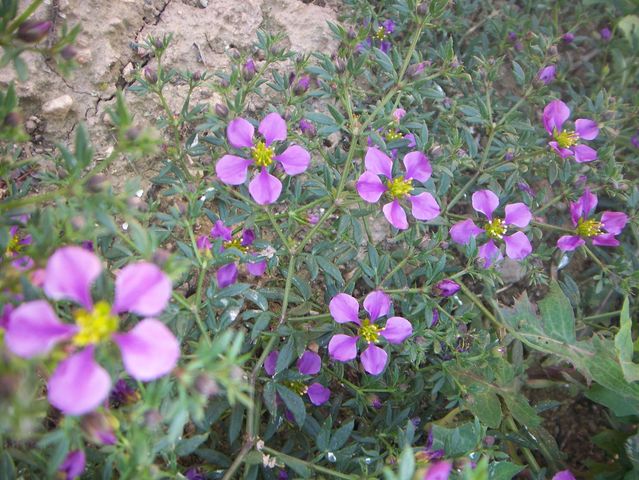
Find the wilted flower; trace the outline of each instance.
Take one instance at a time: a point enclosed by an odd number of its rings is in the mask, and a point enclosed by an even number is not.
[[[449,279],[446,279],[439,282],[434,286],[433,290],[435,294],[444,297],[449,297],[456,294],[460,290],[461,286],[454,281]]]
[[[331,390],[318,382],[315,382],[308,386],[302,381],[291,381],[285,383],[289,388],[301,395],[306,393],[310,400],[314,405],[319,406],[327,402],[330,397]],[[321,369],[321,357],[316,353],[307,349],[298,360],[296,365],[299,373],[302,375],[314,375],[319,373]],[[264,368],[267,374],[271,376],[275,376],[277,360],[279,356],[279,351],[272,351],[267,357],[264,363]]]
[[[62,463],[58,468],[58,472],[60,472],[65,476],[61,477],[65,480],[74,480],[82,474],[85,468],[86,462],[86,456],[83,450],[75,450],[69,452]]]
[[[554,65],[549,65],[539,70],[537,77],[541,82],[547,85],[555,80],[556,68]]]
[[[257,257],[257,253],[249,252],[249,247],[253,244],[255,237],[253,230],[245,229],[242,231],[241,236],[233,237],[231,228],[227,227],[222,221],[218,220],[215,224],[210,233],[214,239],[222,239],[224,242],[220,250],[222,252],[229,249],[234,249],[244,254],[248,254],[252,257]],[[219,268],[216,274],[218,287],[223,288],[233,284],[237,281],[238,273],[237,262],[231,262]],[[244,262],[249,273],[255,276],[260,276],[264,274],[267,266],[266,259],[255,262],[248,261]]]
[[[109,414],[106,414],[98,412],[91,412],[82,418],[80,426],[83,432],[85,433],[89,440],[98,445],[113,445],[116,443],[117,439],[114,431],[118,424],[117,419]]]
[[[94,304],[91,295],[91,286],[102,272],[102,264],[96,255],[80,247],[71,246],[58,249],[48,260],[43,287],[46,295],[53,300],[70,300],[80,305],[73,315],[77,325],[62,323],[49,303],[42,299],[23,303],[11,313],[5,337],[5,343],[11,352],[21,357],[28,358],[47,354],[58,342],[69,341],[79,350],[72,353],[58,365],[48,382],[48,399],[52,405],[69,415],[82,415],[95,409],[108,397],[111,387],[109,373],[94,361],[94,351],[99,344],[112,339],[120,349],[125,369],[133,378],[143,381],[150,381],[169,373],[176,364],[180,353],[178,341],[167,327],[154,317],[165,309],[171,297],[171,280],[155,265],[144,261],[129,265],[116,274],[114,304],[101,300]],[[120,313],[128,312],[145,317],[126,333],[117,333]]]
[[[299,127],[302,133],[308,137],[310,138],[314,138],[317,134],[317,130],[314,124],[308,120],[306,119],[301,119],[299,123]]]
[[[548,142],[551,148],[559,155],[563,158],[574,156],[576,162],[580,163],[589,162],[597,159],[597,152],[591,147],[577,143],[581,140],[594,140],[598,135],[599,131],[597,123],[593,120],[587,119],[577,119],[575,122],[575,131],[563,130],[563,126],[570,115],[570,110],[568,106],[560,100],[554,100],[547,105],[544,109],[543,116],[543,124],[548,133],[552,136],[553,140]]]
[[[486,269],[503,258],[502,253],[494,241],[503,240],[506,247],[506,254],[510,259],[521,260],[529,255],[532,251],[532,247],[527,237],[523,232],[519,231],[511,235],[506,235],[509,224],[523,229],[530,223],[532,216],[528,207],[523,203],[516,203],[505,205],[505,219],[493,217],[493,213],[499,205],[499,197],[490,190],[479,190],[472,195],[472,205],[474,210],[486,216],[488,221],[483,228],[477,226],[471,218],[457,223],[451,227],[450,232],[451,237],[457,244],[468,244],[471,238],[485,232],[489,240],[479,248],[479,257],[483,259],[483,264]]]
[[[310,154],[303,147],[296,145],[291,145],[279,155],[275,154],[273,142],[286,140],[287,134],[286,121],[277,113],[273,112],[267,115],[260,124],[258,130],[264,139],[255,141],[253,125],[243,118],[237,118],[231,121],[227,128],[227,137],[230,144],[237,149],[244,148],[250,148],[250,159],[232,155],[224,155],[216,164],[216,174],[222,182],[229,185],[241,185],[246,181],[249,165],[255,165],[260,171],[249,184],[249,191],[253,199],[260,205],[272,204],[279,198],[282,188],[281,181],[269,173],[269,169],[275,162],[279,162],[288,175],[296,175],[305,172],[310,163]]]
[[[392,159],[375,147],[369,147],[365,157],[366,171],[360,177],[356,185],[359,194],[367,203],[376,203],[385,192],[391,200],[383,206],[383,212],[387,220],[395,227],[399,229],[408,229],[408,224],[405,211],[400,201],[406,201],[411,204],[411,210],[414,217],[419,220],[432,220],[440,214],[440,207],[431,193],[425,192],[414,195],[413,181],[424,182],[430,178],[432,171],[428,157],[420,151],[410,152],[404,156],[403,162],[405,169],[405,175],[393,177],[392,170],[393,164]],[[387,178],[385,184],[380,180],[379,175]]]
[[[341,293],[333,297],[329,305],[330,314],[337,323],[352,323],[357,325],[357,335],[353,336],[341,334],[334,335],[329,342],[328,349],[332,359],[343,362],[352,361],[357,355],[357,343],[360,338],[366,343],[367,347],[360,355],[360,360],[365,371],[373,375],[381,374],[386,366],[388,356],[385,350],[375,345],[379,340],[380,335],[392,344],[400,344],[412,334],[412,326],[409,321],[402,317],[394,316],[388,319],[384,327],[378,326],[375,322],[388,314],[390,310],[391,302],[390,297],[382,291],[378,290],[368,294],[363,303],[364,309],[369,315],[360,321],[358,301],[350,295]]]
[[[575,228],[576,235],[566,235],[561,237],[557,242],[557,247],[563,251],[571,251],[585,244],[585,239],[591,239],[593,245],[611,247],[618,246],[619,242],[615,237],[620,234],[628,221],[628,217],[625,213],[606,211],[602,213],[599,221],[587,218],[595,211],[598,201],[597,196],[591,192],[586,188],[583,194],[577,202],[571,202],[570,206],[572,223]]]

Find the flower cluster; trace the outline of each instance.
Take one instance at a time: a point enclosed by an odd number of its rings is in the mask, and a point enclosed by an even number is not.
[[[378,47],[382,52],[387,53],[390,51],[391,44],[390,37],[395,30],[395,23],[390,19],[386,19],[376,28],[371,36],[367,37],[365,41],[361,43],[357,46],[357,51],[361,52],[374,47]]]
[[[63,323],[46,300],[35,300],[24,303],[11,312],[5,336],[5,342],[10,351],[19,356],[29,358],[48,354],[59,342],[70,342],[71,354],[58,365],[48,381],[48,399],[52,405],[69,415],[83,415],[97,408],[108,396],[111,389],[111,377],[94,359],[96,348],[110,339],[119,347],[126,372],[139,381],[150,381],[169,373],[176,365],[180,352],[178,341],[167,327],[154,317],[165,309],[170,299],[172,288],[170,279],[154,263],[138,262],[127,266],[116,274],[114,301],[112,305],[103,299],[94,303],[91,297],[91,286],[102,273],[102,264],[96,255],[80,247],[70,246],[58,249],[48,260],[43,286],[45,294],[52,300],[70,300],[79,307],[73,313],[75,325]],[[127,312],[144,317],[127,333],[118,333],[119,316]]]

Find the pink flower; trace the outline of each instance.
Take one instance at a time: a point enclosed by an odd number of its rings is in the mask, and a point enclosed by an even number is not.
[[[553,82],[555,78],[556,68],[553,64],[548,66],[544,67],[538,72],[538,78],[543,84],[547,85]]]
[[[360,177],[356,185],[359,194],[367,203],[377,203],[385,192],[391,200],[383,206],[383,213],[386,218],[394,227],[402,230],[409,228],[404,208],[401,203],[407,201],[411,206],[411,210],[414,217],[419,220],[432,220],[440,214],[440,208],[433,195],[427,192],[414,194],[413,181],[425,182],[431,177],[432,169],[427,156],[421,152],[415,151],[405,155],[403,160],[405,175],[393,177],[392,170],[393,164],[392,159],[375,147],[369,147],[365,157],[366,170]],[[380,180],[380,176],[387,178],[385,183]]]
[[[321,406],[329,400],[331,391],[318,382],[313,383],[307,387],[305,383],[300,380],[295,380],[286,382],[288,387],[292,390],[300,394],[306,393],[313,404],[317,406]],[[318,374],[321,369],[321,357],[316,353],[307,349],[298,360],[296,365],[298,369],[299,374],[308,376]],[[277,360],[279,356],[279,351],[272,351],[267,357],[264,363],[264,369],[269,376],[275,376],[276,370]]]
[[[505,215],[504,219],[492,216],[499,205],[499,197],[490,190],[479,190],[472,195],[472,203],[473,209],[487,217],[488,221],[483,228],[477,226],[471,218],[457,223],[451,227],[450,232],[452,240],[459,244],[468,244],[471,239],[484,232],[489,240],[479,248],[479,257],[483,260],[485,269],[504,258],[495,241],[503,240],[506,250],[506,254],[510,259],[521,260],[529,255],[532,251],[532,247],[526,235],[520,231],[506,236],[509,226],[524,228],[529,224],[532,217],[530,210],[523,202],[505,205]]]
[[[154,380],[168,373],[175,367],[180,353],[178,341],[167,327],[154,317],[165,309],[170,299],[172,287],[170,279],[154,264],[143,262],[128,265],[116,274],[114,301],[112,305],[103,300],[94,303],[91,297],[91,286],[102,272],[102,264],[96,255],[80,247],[71,246],[58,249],[48,260],[44,283],[44,292],[52,300],[69,300],[80,306],[73,314],[76,325],[61,322],[52,306],[45,300],[37,300],[24,303],[11,312],[5,336],[5,342],[10,351],[21,357],[28,358],[45,355],[60,342],[70,341],[78,350],[59,363],[48,382],[48,399],[52,405],[69,415],[83,415],[95,409],[108,397],[111,387],[111,379],[108,372],[95,362],[94,353],[99,345],[110,339],[119,347],[126,372],[139,381]],[[127,312],[143,317],[128,333],[118,333],[119,314]]]
[[[628,216],[622,212],[615,212],[607,211],[603,212],[599,221],[587,218],[595,211],[598,201],[597,196],[591,192],[587,187],[577,202],[571,202],[571,219],[574,227],[576,235],[566,235],[561,237],[557,242],[557,247],[563,251],[571,251],[585,244],[585,239],[591,239],[593,245],[611,247],[618,246],[619,242],[615,237],[620,234],[628,221]]]
[[[256,203],[263,205],[271,204],[277,201],[281,193],[282,187],[281,181],[269,172],[269,168],[273,169],[275,162],[279,162],[288,175],[296,175],[305,172],[310,163],[310,153],[299,145],[291,145],[278,155],[275,154],[274,141],[285,141],[287,137],[287,127],[285,121],[279,114],[274,112],[267,115],[259,125],[258,131],[262,136],[264,140],[255,140],[253,125],[243,118],[237,118],[231,121],[227,128],[227,138],[232,147],[239,149],[248,148],[250,153],[250,159],[228,154],[219,159],[216,165],[216,174],[223,183],[230,185],[243,185],[247,179],[249,166],[254,165],[260,170],[249,183],[249,193]]]
[[[564,130],[563,125],[570,116],[570,110],[568,106],[560,100],[554,100],[545,107],[543,113],[543,123],[546,130],[552,137],[552,140],[548,142],[549,146],[562,158],[574,156],[576,162],[581,163],[593,161],[597,159],[597,152],[592,148],[586,145],[578,143],[581,140],[593,140],[598,136],[599,130],[596,122],[589,119],[577,119],[575,122],[575,131]]]
[[[329,353],[332,359],[343,362],[352,361],[357,355],[357,343],[360,338],[367,344],[367,348],[360,354],[360,359],[365,371],[373,375],[378,375],[383,372],[387,362],[387,354],[385,350],[375,345],[381,335],[388,342],[392,344],[400,344],[412,334],[412,326],[409,321],[402,317],[394,316],[388,319],[384,327],[377,326],[375,322],[389,313],[391,304],[390,297],[382,291],[378,290],[368,294],[363,303],[364,309],[368,314],[367,318],[359,319],[359,305],[357,300],[348,294],[341,293],[333,297],[329,305],[330,314],[337,323],[352,323],[357,325],[357,335],[353,336],[341,334],[337,334],[332,337],[328,346]]]

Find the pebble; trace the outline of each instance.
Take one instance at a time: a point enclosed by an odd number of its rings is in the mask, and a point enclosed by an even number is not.
[[[199,0],[199,3],[202,8],[206,8],[208,5],[208,0]]]
[[[73,104],[73,98],[69,95],[63,95],[45,103],[42,108],[43,113],[50,116],[64,117],[68,113],[71,108]]]

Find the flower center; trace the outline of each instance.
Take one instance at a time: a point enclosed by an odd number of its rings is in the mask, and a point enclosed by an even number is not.
[[[295,392],[300,396],[306,393],[308,389],[306,385],[301,381],[287,381],[283,383],[291,390]]]
[[[553,136],[557,142],[558,146],[562,148],[568,148],[576,144],[579,138],[577,134],[573,131],[565,130],[559,133],[555,127]]]
[[[395,129],[391,127],[387,132],[385,136],[386,140],[389,141],[393,141],[398,140],[403,138],[403,134]]]
[[[270,147],[267,147],[263,141],[259,141],[256,145],[252,150],[252,157],[255,161],[256,165],[260,167],[266,167],[270,165],[273,161],[274,149]]]
[[[227,249],[233,248],[245,253],[248,251],[248,247],[242,245],[242,240],[239,238],[235,238],[229,241],[228,241],[223,244],[224,248]]]
[[[387,32],[385,28],[386,27],[380,26],[377,30],[373,37],[377,39],[377,40],[382,41],[387,37]]]
[[[6,252],[5,255],[8,256],[19,254],[24,247],[24,245],[20,243],[20,237],[16,234],[10,238],[6,248]]]
[[[484,225],[484,229],[488,237],[492,239],[501,239],[506,232],[507,231],[507,227],[502,219],[495,218]]]
[[[405,180],[403,176],[401,176],[388,181],[387,184],[388,191],[391,197],[398,199],[403,197],[407,195],[411,192],[413,188],[411,179]]]
[[[584,237],[593,237],[602,234],[602,229],[603,225],[602,223],[592,219],[590,220],[584,220],[580,218],[577,225],[576,232],[579,236]]]
[[[118,317],[111,313],[111,306],[105,301],[101,301],[96,303],[92,311],[89,312],[83,309],[78,310],[74,315],[77,324],[81,330],[73,337],[73,344],[80,346],[85,346],[91,344],[95,344],[108,339],[118,329]]]
[[[380,327],[373,323],[371,323],[369,319],[364,319],[359,329],[358,334],[363,338],[369,343],[376,343],[379,338]]]

